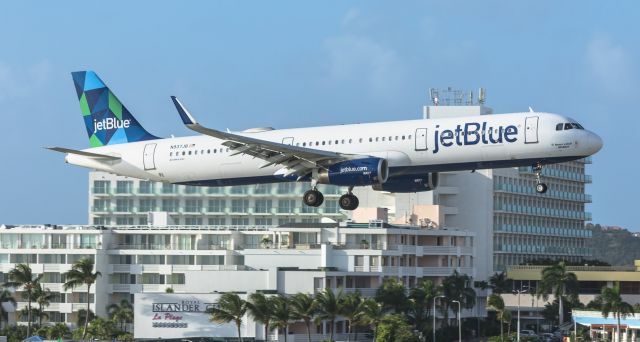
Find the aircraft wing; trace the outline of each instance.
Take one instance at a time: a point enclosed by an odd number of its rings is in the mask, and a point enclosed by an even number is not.
[[[101,159],[117,160],[122,158],[115,156],[95,153],[78,150],[60,147],[44,147],[47,149],[58,152],[70,154],[74,154],[92,158]]]
[[[208,128],[199,124],[176,97],[171,97],[184,124],[190,129],[199,133],[220,139],[226,141],[222,144],[235,151],[232,155],[245,154],[264,160],[267,162],[259,167],[262,168],[274,165],[282,165],[284,168],[277,173],[284,177],[296,174],[300,179],[310,173],[313,169],[320,168],[325,168],[337,162],[362,157],[358,155],[340,153],[313,149],[273,142]]]

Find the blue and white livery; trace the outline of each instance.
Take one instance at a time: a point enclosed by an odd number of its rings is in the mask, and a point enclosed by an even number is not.
[[[349,187],[340,200],[341,209],[352,210],[358,207],[358,199],[351,193],[354,186],[371,186],[376,190],[394,192],[416,192],[433,190],[437,185],[437,172],[524,166],[533,166],[538,176],[537,191],[544,194],[548,187],[539,179],[543,165],[580,159],[596,153],[602,148],[602,140],[596,134],[585,129],[574,120],[558,114],[531,112],[436,119],[397,121],[289,129],[256,128],[238,132],[226,132],[202,126],[176,97],[171,97],[184,125],[201,135],[187,137],[157,138],[146,131],[93,72],[87,70],[84,77],[73,74],[92,148],[82,150],[54,147],[49,149],[65,153],[67,163],[126,176],[157,181],[202,186],[222,186],[297,181],[309,182],[309,190],[303,196],[304,203],[311,206],[321,206],[324,197],[316,188],[316,184],[331,184]],[[84,79],[91,79],[103,85],[106,90],[98,94],[82,89]]]

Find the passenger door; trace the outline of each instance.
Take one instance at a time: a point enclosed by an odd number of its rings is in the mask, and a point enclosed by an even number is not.
[[[154,154],[155,156],[155,151],[157,144],[153,143],[150,143],[145,145],[143,155],[143,159],[144,169],[145,171],[150,170],[156,170]]]
[[[525,123],[525,143],[527,144],[534,143],[538,143],[538,122],[539,118],[538,116],[535,116],[531,117],[527,117]]]

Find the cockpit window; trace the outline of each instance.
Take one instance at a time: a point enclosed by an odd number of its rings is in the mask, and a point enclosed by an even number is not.
[[[584,130],[584,127],[581,125],[577,123],[560,123],[556,125],[556,130],[559,131],[565,129],[563,130],[577,129]]]

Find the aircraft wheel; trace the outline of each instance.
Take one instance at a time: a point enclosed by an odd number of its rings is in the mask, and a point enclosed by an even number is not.
[[[536,186],[536,192],[540,194],[542,194],[546,193],[548,188],[546,184],[544,183],[538,183]]]
[[[323,202],[324,198],[321,192],[317,190],[313,189],[305,192],[303,196],[303,202],[308,206],[316,207],[320,206]]]
[[[345,194],[340,197],[339,202],[340,207],[344,210],[354,210],[358,207],[359,203],[358,199],[355,195],[351,194]]]

